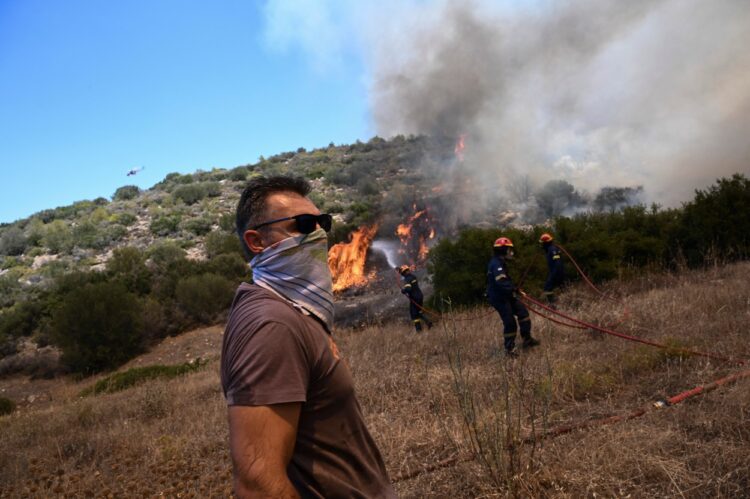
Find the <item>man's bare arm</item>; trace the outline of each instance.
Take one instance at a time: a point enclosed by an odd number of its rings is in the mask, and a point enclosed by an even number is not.
[[[264,406],[230,406],[228,411],[230,448],[234,471],[234,482],[235,494],[241,498],[260,498],[264,497],[285,498],[299,498],[298,494],[287,477],[286,468],[291,459],[294,448],[301,403],[289,403]]]

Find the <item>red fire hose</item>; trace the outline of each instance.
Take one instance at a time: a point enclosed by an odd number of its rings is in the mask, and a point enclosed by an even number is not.
[[[690,355],[699,356],[735,363],[742,366],[746,361],[722,356],[716,354],[681,348],[677,348],[622,333],[581,320],[553,309],[545,305],[524,292],[520,291],[522,300],[527,303],[531,303],[546,310],[548,312],[575,323],[597,331],[631,341],[637,342],[664,349],[672,350]]]

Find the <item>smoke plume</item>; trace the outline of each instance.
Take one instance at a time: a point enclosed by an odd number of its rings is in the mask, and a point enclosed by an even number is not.
[[[371,111],[377,132],[383,137],[410,133],[443,136],[466,134],[465,160],[460,167],[482,184],[496,186],[509,199],[517,198],[518,185],[535,191],[551,180],[564,180],[584,192],[595,194],[604,186],[627,187],[643,186],[642,200],[672,206],[690,198],[694,189],[705,187],[718,177],[750,170],[750,7],[746,0],[589,0],[516,2],[522,7],[487,1],[415,1],[362,3],[356,8],[328,9],[340,15],[339,23],[362,27],[348,46],[357,48],[366,64]]]

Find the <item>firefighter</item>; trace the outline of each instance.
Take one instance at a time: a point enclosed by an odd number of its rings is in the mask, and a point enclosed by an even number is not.
[[[523,340],[522,347],[525,349],[539,345],[539,341],[531,337],[531,323],[528,310],[517,298],[517,291],[508,272],[507,261],[512,259],[514,255],[513,244],[509,238],[499,237],[493,245],[493,257],[488,264],[487,273],[487,296],[490,303],[498,312],[502,320],[504,328],[503,335],[506,355],[510,357],[517,357],[515,346],[516,333],[520,326],[520,333]]]
[[[564,278],[564,270],[561,250],[553,243],[553,236],[548,233],[543,233],[540,237],[539,242],[545,254],[548,267],[548,273],[543,290],[543,295],[547,300],[551,307],[555,309],[556,296],[554,290],[562,285]]]
[[[397,269],[402,276],[404,284],[401,290],[409,299],[409,309],[410,317],[417,333],[422,332],[422,321],[426,324],[429,330],[432,326],[432,322],[424,315],[422,306],[423,304],[423,295],[419,287],[417,278],[411,271],[410,266],[403,265]]]

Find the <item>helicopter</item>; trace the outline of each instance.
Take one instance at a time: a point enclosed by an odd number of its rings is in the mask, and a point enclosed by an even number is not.
[[[131,176],[135,175],[139,172],[145,168],[145,167],[142,166],[137,168],[132,169],[127,172],[126,176]]]

